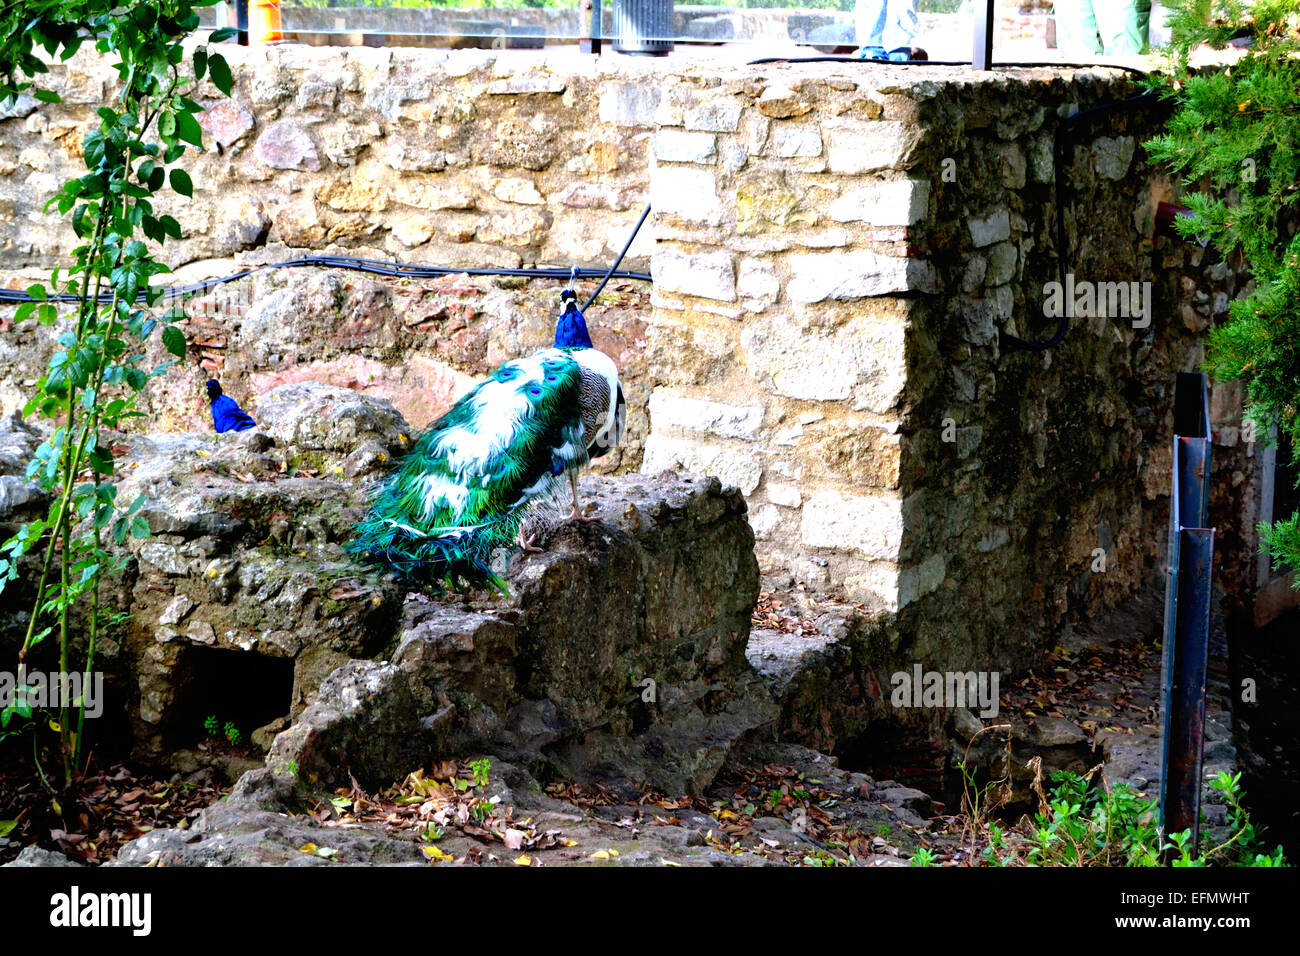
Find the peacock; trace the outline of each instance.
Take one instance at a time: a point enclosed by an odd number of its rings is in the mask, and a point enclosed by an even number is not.
[[[219,433],[230,431],[243,431],[257,426],[255,420],[242,410],[234,400],[224,394],[221,386],[217,380],[211,379],[205,383],[215,429]]]
[[[606,455],[622,439],[627,405],[614,361],[594,348],[573,289],[563,289],[553,348],[502,364],[425,431],[377,489],[347,551],[367,563],[437,589],[489,588],[507,594],[506,584],[493,568],[493,554],[501,549],[539,550],[523,536],[521,526],[530,505],[560,497],[566,477],[574,500],[570,519],[589,522],[578,505],[578,471],[592,459]]]

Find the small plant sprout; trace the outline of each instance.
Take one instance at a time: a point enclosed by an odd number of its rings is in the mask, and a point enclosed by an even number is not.
[[[482,787],[487,785],[489,781],[489,773],[491,764],[489,759],[484,758],[470,762],[470,768],[473,774],[474,785],[478,787]]]

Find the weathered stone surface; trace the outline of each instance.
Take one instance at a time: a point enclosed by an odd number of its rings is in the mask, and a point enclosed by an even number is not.
[[[839,222],[860,221],[879,226],[903,226],[915,224],[926,215],[929,196],[929,182],[906,179],[879,182],[848,191],[828,207],[829,216]]]
[[[711,434],[721,437],[751,439],[755,438],[762,423],[764,408],[760,405],[740,406],[680,396],[663,389],[657,389],[650,395],[649,410],[653,426],[683,429]]]
[[[759,311],[773,303],[780,292],[781,282],[774,270],[760,261],[752,259],[743,259],[740,264],[736,281],[736,291],[740,297],[747,300],[747,306]]]
[[[662,130],[655,135],[651,142],[651,149],[655,159],[661,162],[700,163],[711,163],[716,161],[716,138],[713,134],[704,132],[686,132],[675,130]]]
[[[277,737],[267,765],[290,762],[323,780],[344,779],[345,767],[368,785],[392,780],[435,755],[488,745],[514,762],[562,764],[578,779],[596,779],[611,785],[644,779],[666,788],[696,792],[713,778],[736,739],[775,716],[766,696],[749,693],[743,654],[758,574],[739,496],[711,480],[641,477],[626,483],[584,481],[583,500],[594,501],[603,525],[561,525],[548,532],[544,553],[516,562],[511,578],[518,597],[511,607],[469,610],[409,601],[391,663],[355,661],[331,675],[296,724]],[[648,700],[639,695],[640,680],[648,677],[655,689]],[[683,547],[694,555],[688,574],[679,562]]]
[[[604,122],[627,126],[655,126],[655,112],[661,96],[658,84],[639,82],[616,82],[606,86],[599,99],[599,119]]]
[[[375,442],[396,455],[409,446],[411,427],[389,401],[312,381],[276,387],[262,398],[257,411],[259,429],[279,441],[310,451],[328,453],[327,461],[340,460],[368,443]]]
[[[787,293],[793,302],[808,304],[827,300],[852,299],[912,290],[929,291],[934,288],[934,275],[928,264],[921,260],[878,255],[872,252],[863,252],[814,254],[790,257],[794,276],[787,285]]]
[[[227,148],[235,144],[255,127],[253,113],[235,100],[223,99],[208,106],[198,117],[199,124],[212,138],[215,142]]]
[[[657,288],[667,292],[676,292],[729,302],[736,300],[736,283],[732,256],[729,252],[722,251],[714,253],[682,254],[674,252],[661,252],[652,258],[652,272]]]
[[[822,137],[817,127],[811,125],[789,124],[778,124],[773,126],[770,136],[770,146],[772,153],[781,158],[809,158],[821,156],[823,149]]]
[[[779,85],[767,86],[757,101],[757,108],[766,116],[781,119],[804,115],[812,109],[812,105],[801,96],[787,87]]]
[[[720,446],[706,445],[659,435],[653,435],[647,440],[641,469],[645,474],[657,474],[663,471],[681,470],[718,477],[727,485],[738,488],[746,495],[751,494],[757,487],[763,475],[763,466],[752,454]]]
[[[24,848],[13,861],[3,865],[7,867],[42,867],[81,868],[81,864],[77,863],[60,853],[49,851],[33,845]]]
[[[494,195],[503,201],[531,205],[543,205],[545,200],[534,183],[530,180],[515,178],[505,178],[494,183],[492,189]]]
[[[742,348],[753,367],[770,377],[771,386],[777,394],[799,399],[826,400],[850,400],[853,406],[884,413],[896,404],[904,384],[904,376],[889,357],[902,350],[904,331],[903,323],[890,319],[879,321],[863,321],[829,331],[799,329],[781,317],[765,318],[749,323],[740,336]]]
[[[315,146],[306,131],[292,121],[280,121],[271,125],[259,136],[254,151],[257,158],[261,163],[276,169],[294,169],[315,171],[321,168]]]
[[[842,119],[825,123],[823,127],[828,137],[827,153],[830,171],[843,174],[856,174],[905,166],[919,139],[919,132],[901,122],[889,121],[865,122]]]
[[[684,125],[687,130],[696,130],[727,133],[737,131],[742,109],[741,103],[730,100],[717,99],[706,101],[687,109],[684,114]]]
[[[1128,136],[1114,138],[1103,136],[1094,141],[1092,150],[1097,171],[1101,176],[1114,181],[1124,178],[1127,174],[1133,158],[1136,146],[1135,138]]]
[[[821,491],[811,496],[802,509],[801,535],[805,544],[834,549],[852,549],[871,559],[895,560],[902,542],[903,528],[902,503],[897,498],[881,497],[847,496],[831,491]]]
[[[0,121],[18,118],[25,118],[33,114],[40,106],[39,102],[31,95],[27,93],[20,93],[11,103],[7,98],[0,102]]]
[[[693,222],[715,224],[719,221],[720,211],[715,176],[708,170],[687,166],[659,168],[650,185],[650,202],[657,213],[664,215],[674,215],[684,220]]]
[[[972,217],[969,221],[969,229],[974,245],[981,248],[997,242],[1002,242],[1010,238],[1010,220],[1008,211],[1004,209],[998,209],[982,217]]]
[[[245,198],[232,198],[223,205],[218,223],[214,231],[214,237],[222,244],[233,249],[243,249],[258,245],[264,241],[271,226],[271,222],[260,205]]]
[[[345,211],[382,212],[388,207],[390,195],[386,187],[374,181],[354,177],[350,181],[330,183],[317,194],[319,200],[334,209]]]

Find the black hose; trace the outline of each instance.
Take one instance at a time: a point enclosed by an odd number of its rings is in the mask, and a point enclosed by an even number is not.
[[[580,311],[585,313],[587,309],[597,297],[614,274],[633,242],[641,227],[651,210],[651,204],[647,204],[623,247],[610,269],[605,275],[596,289],[582,306]]]
[[[431,278],[447,275],[464,274],[479,276],[517,276],[535,278],[567,279],[576,274],[577,278],[592,279],[602,277],[601,288],[613,277],[650,282],[650,274],[628,271],[618,272],[617,267],[627,250],[626,246],[611,270],[554,268],[512,269],[506,268],[478,269],[416,265],[344,256],[313,256],[260,265],[232,274],[178,287],[163,287],[166,298],[177,298],[203,294],[215,287],[267,270],[297,267],[339,268],[392,277]],[[0,289],[0,303],[53,302],[79,302],[82,296],[66,293],[52,294],[41,300],[36,299],[23,290]],[[112,302],[112,293],[101,293],[98,302]],[[137,293],[137,301],[145,300],[145,289]]]
[[[911,60],[901,61],[863,59],[855,56],[818,55],[803,57],[767,57],[748,61],[748,65],[760,65],[774,63],[801,63],[836,62],[882,66],[947,66],[972,67],[970,61]],[[1006,62],[992,64],[992,69],[1038,68],[1052,67],[1066,69],[1082,69],[1103,68],[1120,70],[1139,76],[1147,76],[1148,72],[1135,67],[1108,63],[1075,63],[1052,61],[1026,61],[1022,62]]]

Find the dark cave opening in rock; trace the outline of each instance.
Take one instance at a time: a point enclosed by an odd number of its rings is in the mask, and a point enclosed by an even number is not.
[[[216,736],[224,738],[226,725],[231,724],[237,728],[244,744],[249,743],[253,731],[290,712],[295,664],[291,659],[270,657],[252,652],[192,646],[185,654],[185,676],[178,686],[173,720],[169,724],[168,743],[173,747],[187,747],[212,736],[205,722],[214,717],[218,728]]]
[[[962,775],[952,767],[948,748],[941,734],[928,733],[921,728],[878,722],[872,724],[865,732],[851,739],[839,742],[832,752],[843,770],[868,774],[879,784],[888,781],[919,790],[949,807],[951,812],[961,805]]]

